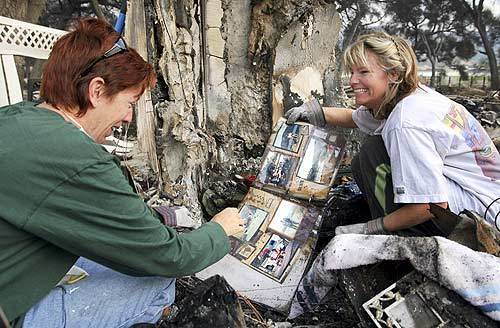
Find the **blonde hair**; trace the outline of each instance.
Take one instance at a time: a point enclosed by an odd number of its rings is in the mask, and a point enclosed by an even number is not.
[[[375,118],[380,119],[387,118],[395,106],[399,101],[415,91],[418,86],[418,81],[416,59],[415,53],[407,41],[400,37],[396,36],[392,36],[384,32],[376,32],[362,35],[352,44],[345,50],[343,58],[346,69],[351,70],[353,66],[369,66],[367,58],[369,51],[376,56],[378,64],[387,74],[395,73],[396,78],[394,81],[389,74],[389,84],[388,89],[379,108],[373,108],[373,114]]]

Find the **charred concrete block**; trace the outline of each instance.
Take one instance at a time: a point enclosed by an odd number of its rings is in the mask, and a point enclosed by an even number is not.
[[[372,324],[378,327],[393,327],[410,328],[417,327],[421,328],[430,327],[498,327],[496,323],[467,302],[454,292],[445,288],[417,272],[413,271],[385,289],[363,304],[364,314],[368,314]]]
[[[359,317],[363,327],[373,327],[370,317],[362,307],[364,303],[412,270],[412,268],[407,262],[401,261],[386,261],[372,265],[362,266],[339,271],[339,279],[340,287],[344,290]]]

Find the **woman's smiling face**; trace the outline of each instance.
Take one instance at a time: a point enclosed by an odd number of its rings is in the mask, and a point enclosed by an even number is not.
[[[133,116],[133,106],[140,96],[141,89],[136,88],[129,88],[117,93],[114,96],[110,97],[103,95],[99,96],[94,102],[94,106],[89,109],[83,117],[87,117],[87,123],[84,128],[93,138],[97,143],[104,143],[106,138],[112,134],[114,128],[119,128],[124,124],[131,123]]]
[[[378,110],[383,100],[388,88],[389,81],[388,74],[378,65],[377,56],[373,53],[369,51],[367,53],[367,65],[354,65],[351,70],[350,85],[354,91],[356,104],[358,106],[362,105],[373,110]]]

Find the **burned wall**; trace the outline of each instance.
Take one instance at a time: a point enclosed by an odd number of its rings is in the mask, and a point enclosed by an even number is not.
[[[153,22],[156,53],[160,75],[158,101],[156,107],[161,123],[161,130],[158,136],[162,170],[163,192],[177,203],[188,205],[198,216],[202,217],[201,195],[215,180],[228,179],[235,174],[245,175],[255,171],[272,128],[272,91],[274,67],[286,67],[289,60],[294,67],[313,67],[321,85],[326,67],[331,67],[339,20],[333,6],[312,0],[300,2],[236,0],[176,1],[153,0],[154,15]],[[283,39],[291,25],[302,45],[289,50],[287,56],[282,55],[290,36]],[[280,46],[281,51],[276,52],[281,39],[288,40]]]

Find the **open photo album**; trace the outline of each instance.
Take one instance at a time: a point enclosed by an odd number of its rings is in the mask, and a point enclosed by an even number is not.
[[[263,162],[255,184],[257,188],[271,191],[280,194],[285,194],[289,197],[319,202],[326,201],[345,149],[345,139],[341,136],[308,124],[298,122],[289,126],[284,119],[280,119],[274,129],[263,157]]]
[[[280,119],[274,128],[263,156],[261,166],[255,182],[239,206],[239,212],[246,226],[243,233],[230,237],[232,251],[220,261],[200,272],[197,276],[204,279],[216,274],[222,275],[235,290],[253,300],[267,305],[283,312],[287,312],[296,289],[316,244],[318,230],[321,224],[320,207],[327,199],[345,150],[345,139],[331,132],[306,123],[286,124],[286,120]]]
[[[271,194],[262,190],[251,188],[242,203],[240,214],[245,223],[245,230],[243,234],[230,237],[232,247],[230,254],[250,268],[278,282],[283,281],[296,257],[311,252],[315,242],[315,236],[311,236],[311,232],[316,230],[319,220],[319,211],[313,207],[308,207],[300,204]]]

